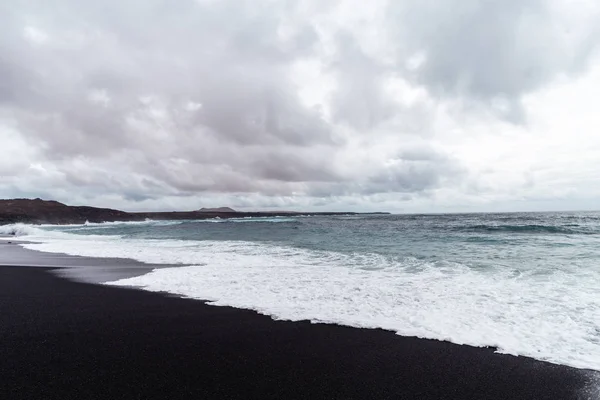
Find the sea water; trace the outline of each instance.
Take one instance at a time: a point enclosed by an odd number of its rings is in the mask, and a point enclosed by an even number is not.
[[[163,291],[220,305],[252,309],[277,319],[300,320],[391,330],[401,335],[442,340],[476,346],[494,346],[498,352],[525,356],[580,368],[600,370],[600,212],[436,215],[377,215],[220,219],[196,221],[155,221],[57,226],[0,225],[0,234],[14,234],[34,243],[24,244],[29,249],[83,256],[129,258],[152,264],[181,265],[174,268],[158,268],[145,275],[106,283],[119,286],[133,286],[152,291]]]

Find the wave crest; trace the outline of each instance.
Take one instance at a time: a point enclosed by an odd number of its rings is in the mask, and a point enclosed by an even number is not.
[[[599,234],[600,232],[596,229],[575,224],[556,226],[554,225],[474,225],[465,227],[457,228],[457,230],[475,232],[479,232],[494,233],[498,232],[515,233],[529,233],[533,234],[537,233],[554,234],[581,234],[585,235],[594,234]]]
[[[47,232],[33,225],[22,224],[21,222],[16,224],[0,225],[0,236],[15,236],[20,237],[33,235],[46,234]]]

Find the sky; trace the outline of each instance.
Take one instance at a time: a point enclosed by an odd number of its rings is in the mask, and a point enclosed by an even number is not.
[[[294,0],[106,0],[97,2],[74,0],[7,0],[0,3],[0,198],[39,197],[63,202],[141,211],[227,206],[242,210],[277,209],[327,211],[452,212],[572,210],[600,209],[600,3],[596,0]]]

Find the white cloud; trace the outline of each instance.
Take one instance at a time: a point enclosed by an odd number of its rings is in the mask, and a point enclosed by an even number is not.
[[[35,45],[42,45],[47,42],[49,38],[47,34],[43,31],[33,26],[26,26],[24,29],[24,35],[26,39],[30,42]]]

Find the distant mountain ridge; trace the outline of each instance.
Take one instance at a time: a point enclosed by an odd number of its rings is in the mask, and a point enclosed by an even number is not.
[[[260,217],[289,216],[342,215],[357,215],[361,213],[353,212],[305,212],[283,211],[255,212],[238,212],[228,207],[210,208],[202,208],[196,211],[146,212],[127,212],[113,209],[84,206],[70,206],[56,201],[37,199],[12,199],[0,200],[0,225],[16,223],[51,224],[82,224],[86,222],[99,223],[103,222],[132,221],[143,221],[147,219],[156,220],[186,220],[220,218]]]

